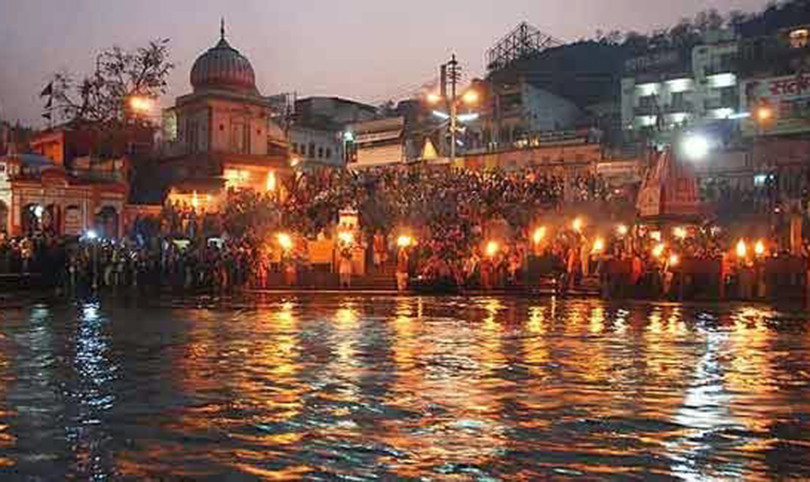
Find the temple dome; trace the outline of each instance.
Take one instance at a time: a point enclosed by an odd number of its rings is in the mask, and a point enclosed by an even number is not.
[[[251,94],[258,94],[255,84],[255,73],[249,60],[229,44],[225,39],[223,26],[219,42],[196,59],[191,71],[190,80],[195,92],[199,90],[210,89],[228,90]]]

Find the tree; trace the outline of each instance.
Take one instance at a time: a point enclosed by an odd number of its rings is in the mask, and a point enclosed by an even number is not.
[[[70,72],[56,73],[53,79],[52,89],[54,112],[61,120],[76,121],[103,126],[120,125],[131,122],[149,123],[146,119],[134,115],[128,101],[135,96],[155,99],[166,93],[168,76],[174,66],[169,60],[169,38],[150,41],[147,46],[128,51],[116,46],[101,52],[96,59],[96,71],[78,80]]]

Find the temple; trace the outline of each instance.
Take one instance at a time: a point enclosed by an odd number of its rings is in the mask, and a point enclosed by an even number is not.
[[[277,177],[290,174],[287,140],[284,132],[271,118],[271,104],[256,88],[254,70],[249,60],[230,45],[226,39],[223,21],[218,43],[196,59],[190,72],[191,93],[177,98],[174,106],[165,112],[164,134],[166,146],[160,165],[160,177],[169,184],[163,187],[168,193],[167,203],[193,205],[208,212],[217,211],[229,189],[250,188],[263,191],[281,187]]]

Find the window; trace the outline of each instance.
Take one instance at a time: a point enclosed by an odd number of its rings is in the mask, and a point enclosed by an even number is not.
[[[331,148],[327,148],[326,151],[326,158],[330,159],[332,157],[332,153]]]
[[[298,152],[298,145],[297,143],[293,143],[291,144],[292,152],[297,154]]]
[[[310,158],[314,158],[315,156],[315,147],[314,143],[309,143],[308,150],[308,155]]]
[[[318,147],[318,158],[323,158],[323,156],[324,152],[323,147]]]

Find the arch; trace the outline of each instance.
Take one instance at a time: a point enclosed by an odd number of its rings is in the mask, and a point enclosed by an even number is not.
[[[22,222],[21,226],[23,234],[28,235],[41,232],[42,230],[42,218],[44,213],[44,209],[39,203],[29,203],[24,206],[21,214]]]
[[[119,223],[119,214],[115,207],[107,205],[101,208],[95,216],[95,227],[97,234],[103,238],[117,238],[119,235],[118,229]]]
[[[60,206],[56,204],[48,204],[44,209],[40,220],[41,222],[41,229],[45,232],[56,235],[62,235],[62,211]]]

